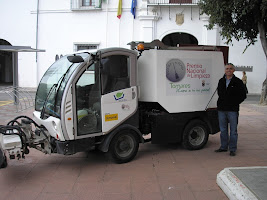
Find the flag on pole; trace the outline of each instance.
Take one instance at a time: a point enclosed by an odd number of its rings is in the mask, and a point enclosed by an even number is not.
[[[135,20],[135,15],[137,3],[137,0],[132,0],[131,11],[132,15],[133,14]]]
[[[121,17],[122,11],[122,0],[119,0],[118,8],[117,12],[117,16],[120,20]]]

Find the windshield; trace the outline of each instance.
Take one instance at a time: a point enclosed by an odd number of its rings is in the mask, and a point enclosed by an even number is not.
[[[74,70],[82,63],[72,63],[68,61],[67,56],[64,56],[54,63],[46,72],[42,78],[39,84],[36,95],[35,104],[35,110],[40,111],[42,111],[43,107],[44,106],[45,106],[44,113],[56,117],[60,118],[60,107],[63,93],[67,83]],[[77,54],[81,56],[82,56],[84,60],[90,55],[87,53],[80,53],[82,54]]]

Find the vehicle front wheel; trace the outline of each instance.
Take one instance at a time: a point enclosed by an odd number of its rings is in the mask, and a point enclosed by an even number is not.
[[[121,131],[115,135],[110,144],[109,149],[109,154],[113,161],[117,163],[125,163],[130,161],[136,156],[139,146],[139,139],[136,133],[130,130],[123,130]]]
[[[3,151],[0,149],[0,168],[4,168],[7,167],[7,159]]]
[[[183,141],[182,143],[184,148],[191,150],[197,150],[203,148],[206,144],[208,140],[209,136],[208,128],[204,122],[200,120],[192,120],[185,128],[183,134]]]

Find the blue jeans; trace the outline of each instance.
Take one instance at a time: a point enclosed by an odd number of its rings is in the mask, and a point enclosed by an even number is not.
[[[234,111],[218,111],[219,124],[220,128],[221,134],[220,133],[221,147],[219,148],[227,150],[229,146],[229,150],[235,152],[237,148],[237,143],[238,135],[237,131],[238,119],[239,113]],[[230,124],[230,140],[229,137],[228,124]]]

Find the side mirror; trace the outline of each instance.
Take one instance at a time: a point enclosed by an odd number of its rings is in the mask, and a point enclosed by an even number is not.
[[[84,62],[84,60],[81,56],[77,55],[72,55],[74,56],[67,56],[67,58],[69,61],[70,62],[75,63],[79,63]]]

